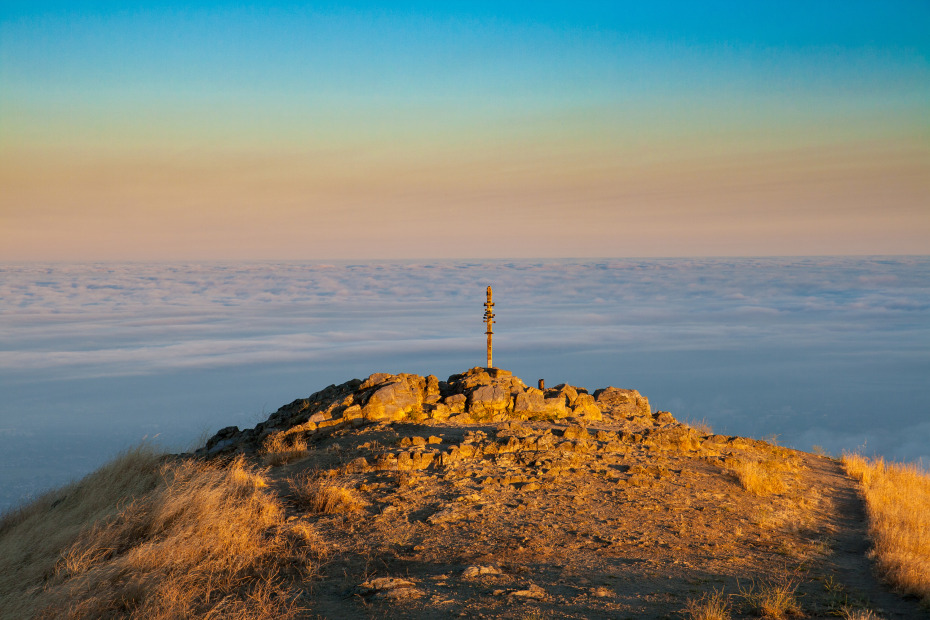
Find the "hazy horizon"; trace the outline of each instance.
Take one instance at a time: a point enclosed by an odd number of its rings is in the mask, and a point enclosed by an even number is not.
[[[41,1],[2,3],[0,15],[0,260],[287,260],[494,257],[921,255],[930,253],[930,37],[930,4],[915,2],[655,2],[643,5],[599,3],[356,1],[309,6],[287,0],[259,3],[218,0],[109,3]]]
[[[778,434],[780,443],[808,451],[816,444],[833,453],[858,449],[893,459],[930,461],[926,439],[930,434],[930,256],[905,257],[747,258],[461,261],[420,261],[328,264],[303,262],[199,264],[0,264],[0,392],[0,451],[1,505],[88,472],[118,452],[149,436],[177,451],[229,424],[250,428],[284,404],[333,384],[379,372],[433,373],[442,378],[484,363],[484,286],[494,285],[496,308],[495,363],[527,381],[565,382],[593,389],[610,385],[641,390],[655,409],[669,410],[680,420],[706,420],[717,432],[760,437]]]

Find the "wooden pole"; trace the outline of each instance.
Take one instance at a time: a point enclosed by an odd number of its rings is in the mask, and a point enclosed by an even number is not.
[[[487,286],[487,300],[485,304],[485,311],[484,318],[486,322],[487,329],[486,333],[487,337],[487,368],[493,368],[492,357],[492,345],[494,317],[493,309],[494,305],[492,298],[493,295],[491,286]]]

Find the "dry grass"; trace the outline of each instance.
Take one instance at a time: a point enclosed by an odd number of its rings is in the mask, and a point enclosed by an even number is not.
[[[689,620],[730,620],[731,617],[729,603],[727,598],[722,590],[715,590],[711,593],[706,593],[702,595],[700,599],[691,599],[687,601],[687,605],[684,611],[684,617]]]
[[[685,425],[695,430],[704,435],[712,435],[713,431],[711,425],[704,419],[699,420],[686,420]]]
[[[763,617],[775,620],[782,620],[790,616],[798,616],[803,615],[795,594],[798,584],[794,581],[787,578],[774,581],[753,582],[748,589],[740,589],[739,596],[744,599],[751,612]]]
[[[921,597],[926,603],[930,603],[930,472],[917,465],[886,463],[883,458],[869,459],[856,455],[845,454],[842,460],[847,473],[858,480],[867,505],[870,533],[873,543],[872,554],[881,573],[893,584],[903,592]]]
[[[341,485],[337,481],[327,480],[312,474],[302,474],[289,480],[290,486],[302,507],[312,512],[323,514],[345,514],[359,512],[365,505],[357,496],[353,490]]]
[[[853,609],[845,607],[840,610],[841,616],[839,616],[845,620],[883,620],[881,616],[870,610],[860,609]]]
[[[765,496],[785,493],[788,487],[783,475],[785,467],[781,462],[775,459],[768,459],[761,461],[740,459],[727,466],[735,474],[742,487],[751,493],[758,496]]]
[[[248,467],[241,459],[218,467],[196,460],[167,460],[145,448],[130,452],[76,484],[43,498],[5,520],[0,531],[0,604],[3,618],[41,616],[78,618],[93,617],[196,618],[292,617],[300,611],[295,601],[297,583],[311,572],[317,540],[306,525],[285,523],[282,507],[268,490],[264,472]]]
[[[261,453],[265,465],[272,466],[278,466],[290,463],[306,457],[308,453],[308,446],[306,442],[301,436],[294,433],[279,432],[273,434],[266,438],[262,446]]]

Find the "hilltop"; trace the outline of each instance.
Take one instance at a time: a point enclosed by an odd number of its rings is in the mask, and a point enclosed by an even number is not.
[[[539,390],[502,369],[475,368],[442,381],[434,376],[378,374],[332,386],[287,404],[252,429],[223,428],[192,454],[164,456],[139,449],[82,481],[5,517],[0,525],[2,617],[55,616],[382,618],[502,617],[507,618],[641,618],[692,617],[726,600],[733,618],[776,614],[769,598],[779,598],[783,616],[921,618],[927,610],[876,580],[869,561],[865,511],[855,485],[836,460],[678,422],[670,412],[653,412],[646,397],[634,390],[609,387],[592,391],[564,384]]]

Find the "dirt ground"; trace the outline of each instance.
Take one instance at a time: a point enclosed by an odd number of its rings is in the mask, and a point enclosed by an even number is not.
[[[842,617],[852,611],[872,611],[883,619],[930,617],[927,609],[894,593],[871,573],[864,508],[853,483],[832,458],[793,451],[761,441],[715,435],[679,424],[668,414],[637,416],[612,415],[608,408],[600,422],[571,419],[466,424],[450,421],[388,422],[317,435],[300,458],[270,470],[291,519],[302,521],[318,535],[317,559],[299,602],[310,618],[681,618],[689,602],[715,590],[724,592],[734,618],[762,616],[756,595],[777,590],[793,593],[796,615],[810,618]],[[738,464],[769,463],[780,484],[776,491],[753,494],[736,477]],[[308,509],[297,490],[301,485],[347,489],[349,501],[325,511]]]

